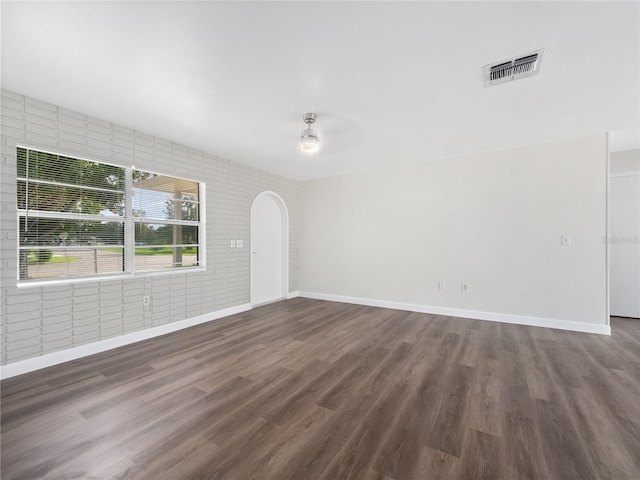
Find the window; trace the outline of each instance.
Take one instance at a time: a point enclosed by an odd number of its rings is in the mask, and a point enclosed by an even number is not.
[[[135,170],[133,170],[133,215],[135,219],[135,268],[140,271],[164,268],[194,266],[198,265],[199,209],[199,183],[191,181]]]
[[[130,273],[200,266],[202,226],[200,220],[201,183],[144,171],[19,147],[17,167],[17,197],[19,228],[19,246],[18,279],[23,280],[37,280]]]

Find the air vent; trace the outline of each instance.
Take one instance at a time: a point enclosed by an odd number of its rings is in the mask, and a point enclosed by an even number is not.
[[[485,66],[485,81],[487,86],[497,85],[503,83],[539,74],[541,66],[544,48],[523,56],[503,61],[499,63]]]

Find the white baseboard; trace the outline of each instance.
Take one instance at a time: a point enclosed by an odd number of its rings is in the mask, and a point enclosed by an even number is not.
[[[299,292],[297,291],[293,291],[295,292],[289,292],[286,297],[286,299],[291,299],[299,297]]]
[[[457,309],[453,308],[403,303],[355,297],[300,291],[299,296],[305,298],[315,299],[385,308],[440,315],[515,324],[574,331],[588,333],[611,335],[611,329],[610,325],[604,325],[555,319],[508,314]]]
[[[152,338],[225,317],[253,309],[250,304],[245,304],[213,312],[188,319],[130,333],[120,336],[47,354],[42,356],[11,363],[0,367],[0,378],[4,379],[91,355]]]

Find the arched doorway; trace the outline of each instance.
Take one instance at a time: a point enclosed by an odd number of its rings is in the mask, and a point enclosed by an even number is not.
[[[288,268],[289,220],[287,208],[282,198],[276,192],[266,191],[257,195],[251,207],[250,218],[250,238],[251,250],[250,283],[250,300],[252,305],[258,305],[286,298],[288,290]]]

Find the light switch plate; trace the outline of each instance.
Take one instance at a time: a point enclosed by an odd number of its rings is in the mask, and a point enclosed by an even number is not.
[[[230,240],[230,248],[236,248],[236,241],[234,240]]]
[[[240,240],[236,240],[236,248],[243,248],[243,240],[242,240],[238,239]]]
[[[570,235],[561,235],[561,245],[564,246],[570,246],[571,244],[571,239]]]

